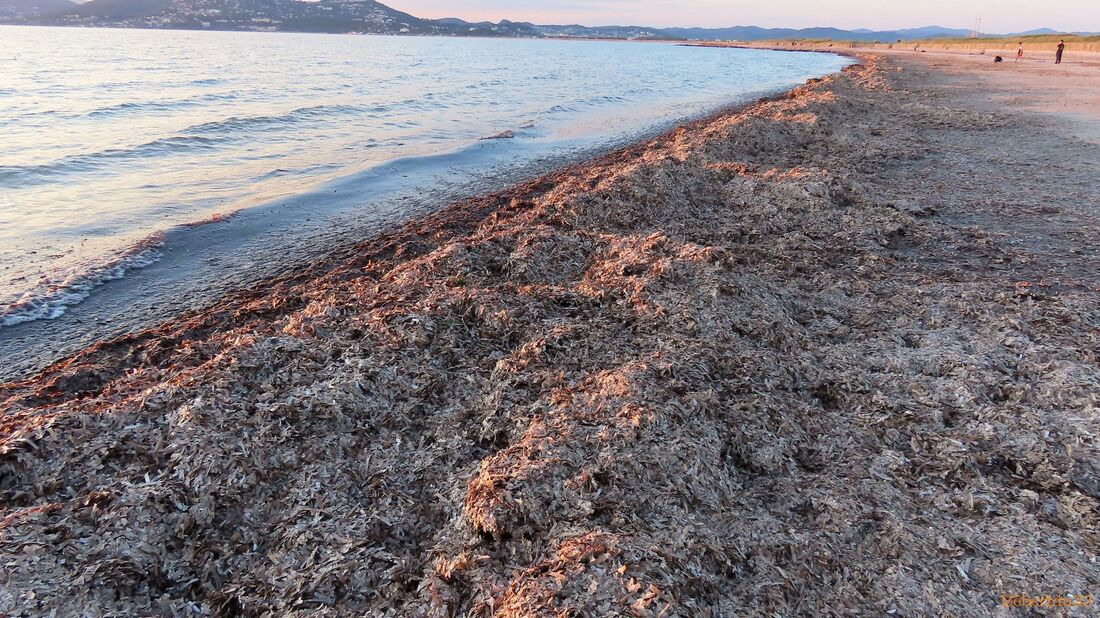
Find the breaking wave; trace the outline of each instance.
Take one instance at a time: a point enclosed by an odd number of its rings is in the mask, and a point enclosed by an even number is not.
[[[109,281],[120,279],[129,271],[144,268],[158,261],[161,256],[160,248],[163,244],[163,234],[156,234],[131,247],[109,261],[77,274],[73,274],[56,281],[40,285],[24,293],[20,298],[5,306],[0,307],[0,329],[29,321],[55,319],[64,314],[68,307],[78,304],[90,295],[91,291]]]

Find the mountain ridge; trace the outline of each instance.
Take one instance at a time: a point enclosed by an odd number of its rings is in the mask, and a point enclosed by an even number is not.
[[[69,0],[0,0],[0,18],[7,16],[16,16],[24,14],[41,14],[65,11],[80,6]]]
[[[971,34],[968,30],[934,26],[891,30],[845,29],[826,27],[800,28],[764,28],[755,26],[664,28],[626,25],[586,26],[578,24],[560,25],[541,25],[507,20],[470,22],[456,17],[433,19],[420,18],[373,0],[92,0],[81,5],[67,0],[0,0],[0,23],[148,28],[285,31],[544,38],[582,38],[758,41],[784,39],[822,39],[889,42],[931,38],[962,38]],[[1047,27],[1007,36],[1057,32]]]

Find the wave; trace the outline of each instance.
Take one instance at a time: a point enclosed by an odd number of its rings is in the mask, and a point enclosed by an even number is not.
[[[78,304],[90,295],[92,290],[110,281],[120,279],[129,271],[146,267],[161,259],[160,248],[163,244],[164,234],[156,234],[134,245],[107,262],[91,268],[84,272],[66,277],[60,281],[44,284],[26,292],[15,302],[0,308],[0,328],[13,326],[21,323],[45,319],[55,319],[64,314],[68,307]]]
[[[252,182],[260,182],[286,176],[290,176],[307,177],[314,174],[318,174],[334,170],[341,169],[343,166],[337,163],[321,163],[293,169],[277,168],[265,173],[252,177]],[[373,148],[380,145],[372,142],[358,147],[359,149],[366,148]]]
[[[319,105],[295,109],[280,115],[235,117],[193,125],[173,136],[160,138],[130,147],[108,149],[96,152],[66,156],[44,164],[23,166],[15,165],[0,166],[0,184],[17,187],[23,187],[49,183],[58,176],[96,171],[104,161],[137,159],[202,150],[214,150],[223,143],[238,139],[238,134],[259,129],[287,126],[308,120],[369,111],[379,109],[352,105]],[[135,103],[125,103],[100,111],[107,113],[155,104]]]
[[[195,134],[222,134],[227,132],[240,131],[274,125],[281,125],[292,124],[306,120],[345,114],[362,112],[365,108],[353,105],[320,105],[295,109],[283,114],[268,116],[254,116],[232,117],[223,120],[213,121],[191,126],[185,129],[184,133]]]
[[[448,104],[442,96],[438,96],[432,92],[427,94],[395,101],[388,103],[382,103],[359,110],[372,113],[401,112],[426,112],[440,110],[447,108]]]
[[[154,140],[131,147],[102,150],[98,152],[67,156],[46,164],[23,166],[0,166],[0,183],[9,186],[23,187],[47,183],[56,177],[74,173],[95,171],[103,161],[149,157],[195,150],[211,150],[216,148],[218,142],[223,140],[206,136],[179,135]]]
[[[79,115],[83,117],[96,118],[134,112],[161,112],[187,108],[213,102],[215,103],[229,101],[237,97],[232,94],[205,94],[197,96],[172,100],[150,101],[130,101],[97,108]]]
[[[583,99],[580,103],[593,105],[610,104],[621,103],[629,100],[626,96],[616,94],[614,95],[605,95]]]
[[[194,96],[168,100],[128,101],[116,104],[100,107],[86,111],[74,111],[58,109],[50,109],[30,111],[16,114],[16,117],[58,117],[64,119],[97,118],[112,116],[118,114],[136,112],[162,112],[193,107],[208,103],[221,103],[237,99],[238,95],[231,93],[204,93]],[[14,91],[6,91],[0,88],[0,96]]]
[[[579,107],[575,105],[565,104],[564,103],[555,105],[543,112],[548,115],[550,114],[571,113],[579,111]]]
[[[558,103],[547,109],[543,113],[543,115],[551,115],[575,113],[595,108],[611,105],[618,105],[626,103],[630,101],[630,97],[617,94],[583,98],[567,102]]]

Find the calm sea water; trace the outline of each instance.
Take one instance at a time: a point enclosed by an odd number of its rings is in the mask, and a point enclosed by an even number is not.
[[[847,61],[831,55],[685,47],[665,44],[4,27],[0,29],[0,283],[0,328],[58,316],[103,284],[159,260],[166,232],[307,192],[315,196],[300,208],[325,209],[323,185],[360,174],[364,183],[386,181],[388,162],[421,160],[447,166],[469,154],[466,170],[477,168],[478,150],[494,149],[483,165],[515,164],[554,152],[588,147],[838,70]],[[511,140],[481,140],[510,131]],[[351,207],[370,209],[368,197]]]

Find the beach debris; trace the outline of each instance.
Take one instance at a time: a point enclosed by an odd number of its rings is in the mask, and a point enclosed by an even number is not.
[[[482,138],[482,140],[512,139],[516,137],[516,132],[513,130],[506,130],[496,134],[490,136]]]
[[[1091,592],[1100,580],[1097,463],[1100,302],[1086,287],[1062,292],[1011,283],[1043,279],[1042,267],[1004,276],[1003,264],[1027,266],[1028,253],[991,233],[941,221],[929,210],[933,181],[898,186],[895,169],[919,161],[929,136],[998,130],[1007,124],[947,106],[919,89],[920,71],[883,71],[884,60],[869,58],[846,73],[491,195],[469,200],[147,332],[98,345],[26,382],[0,386],[0,612],[6,615],[505,616],[556,615],[713,616],[742,615],[988,615],[1006,590]]]

